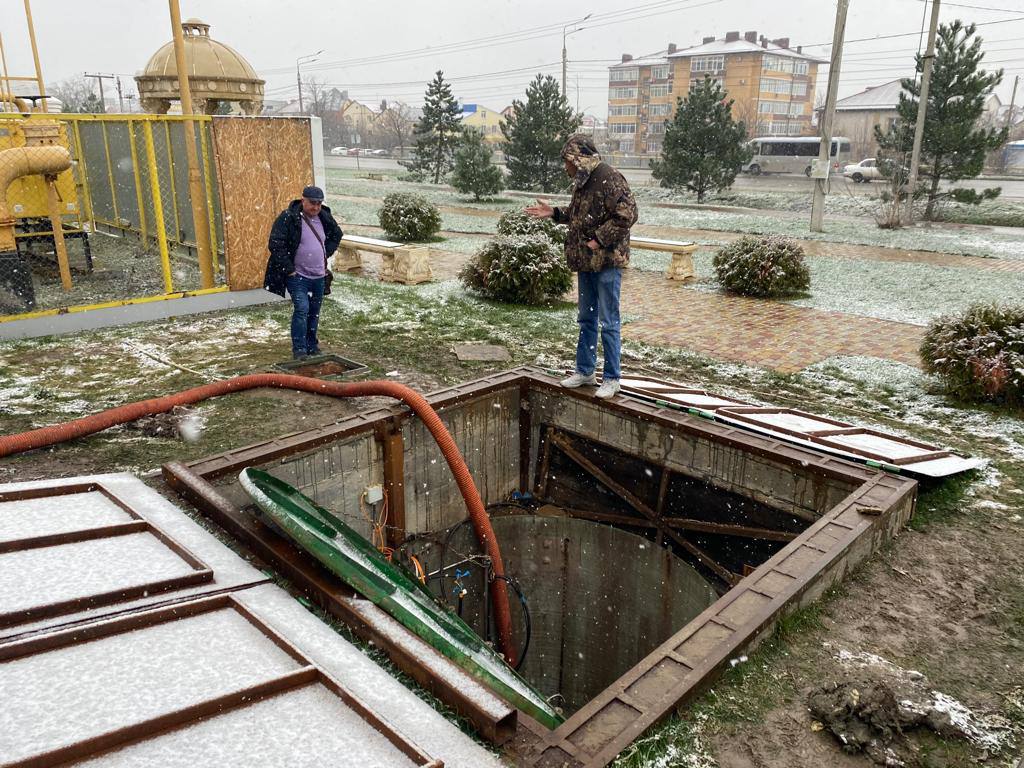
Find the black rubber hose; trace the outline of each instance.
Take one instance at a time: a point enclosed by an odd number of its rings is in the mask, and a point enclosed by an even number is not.
[[[518,672],[524,663],[529,646],[532,632],[532,626],[528,603],[518,583],[515,579],[502,575],[501,576],[495,575],[494,578],[505,580],[512,588],[519,598],[523,610],[525,639],[523,647],[519,655],[519,659],[514,669]]]

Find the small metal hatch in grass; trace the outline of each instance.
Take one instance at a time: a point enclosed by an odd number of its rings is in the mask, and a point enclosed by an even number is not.
[[[349,378],[365,373],[369,370],[367,366],[332,353],[312,356],[299,360],[291,360],[279,363],[273,367],[285,373],[329,380],[335,380]]]

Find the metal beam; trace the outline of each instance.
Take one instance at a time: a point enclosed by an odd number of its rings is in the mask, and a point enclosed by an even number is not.
[[[563,434],[553,433],[550,438],[566,455],[600,482],[655,524],[658,529],[732,587],[740,581],[741,577],[720,564],[700,548],[687,540],[665,525],[658,519],[654,510],[610,477],[576,450]]]

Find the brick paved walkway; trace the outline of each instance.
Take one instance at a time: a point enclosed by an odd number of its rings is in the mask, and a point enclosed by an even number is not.
[[[791,373],[835,355],[873,356],[918,366],[917,350],[925,329],[918,326],[789,305],[782,303],[693,290],[658,273],[627,270],[624,274],[621,299],[623,314],[636,319],[623,325],[623,341],[635,340],[656,346],[682,349],[708,355],[717,359],[744,363]],[[452,280],[469,257],[465,254],[432,249],[431,263],[437,280]],[[364,254],[363,276],[376,279],[380,266],[380,257]]]
[[[687,289],[657,273],[630,270],[625,273],[621,301],[624,314],[639,315],[640,319],[622,326],[624,340],[634,339],[657,346],[680,348],[708,355],[717,359],[740,362],[785,372],[794,372],[834,355],[852,355],[884,358],[917,366],[919,362],[917,353],[924,331],[923,327],[853,315],[794,306],[778,302]]]

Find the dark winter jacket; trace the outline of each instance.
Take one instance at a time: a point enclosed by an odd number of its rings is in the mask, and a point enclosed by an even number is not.
[[[295,271],[294,256],[301,242],[302,214],[302,199],[295,199],[275,220],[270,233],[268,247],[270,254],[266,270],[264,285],[265,289],[281,296],[285,296],[287,276]],[[343,232],[333,217],[328,206],[321,206],[319,218],[323,226],[325,237],[324,245],[327,258],[335,252],[343,236]]]
[[[574,271],[595,272],[611,267],[624,267],[628,265],[630,254],[630,229],[637,219],[637,204],[623,175],[602,161],[588,173],[578,173],[574,183],[573,197],[568,208],[554,208],[554,219],[557,223],[568,224],[565,251],[569,268]],[[586,245],[592,238],[602,246],[594,252]]]

